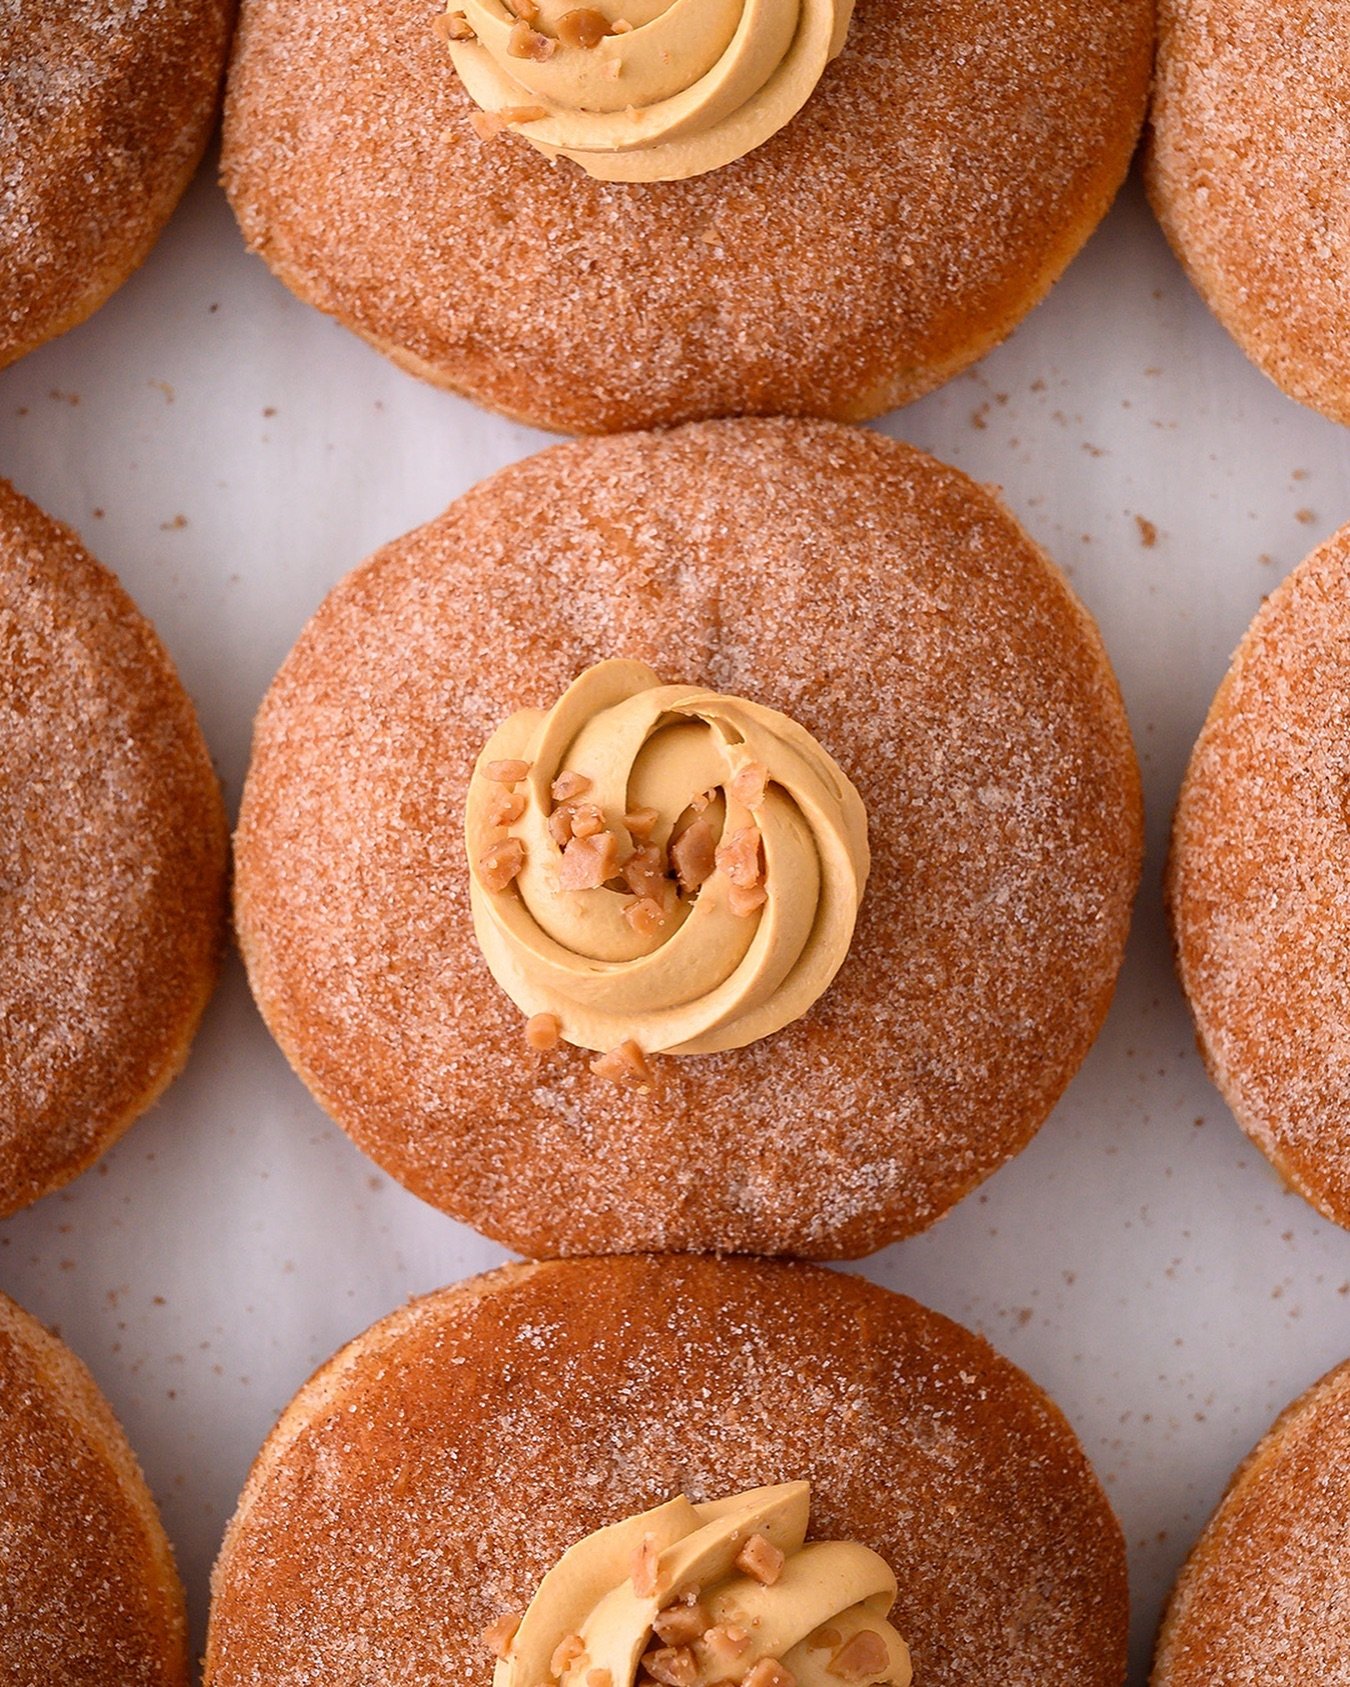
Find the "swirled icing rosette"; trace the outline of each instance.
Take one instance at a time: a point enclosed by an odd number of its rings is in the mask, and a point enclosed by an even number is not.
[[[778,711],[696,686],[666,684],[645,664],[613,659],[584,671],[551,709],[519,711],[495,733],[479,758],[468,796],[466,826],[475,932],[494,978],[529,1019],[548,1019],[568,1043],[609,1052],[629,1042],[645,1053],[699,1054],[747,1045],[800,1017],[828,987],[848,951],[870,862],[864,803],[841,769],[808,732]]]
[[[672,180],[705,174],[755,149],[789,121],[808,99],[830,59],[843,48],[855,0],[603,0],[597,5],[577,6],[574,0],[450,0],[448,48],[465,87],[477,104],[550,156],[567,156],[598,179],[614,181]]]
[[[556,1682],[562,1687],[740,1687],[909,1687],[912,1672],[907,1646],[887,1619],[897,1593],[896,1578],[884,1560],[862,1544],[836,1541],[806,1542],[811,1485],[795,1482],[748,1491],[723,1500],[694,1504],[684,1497],[596,1531],[570,1548],[544,1578],[520,1622],[509,1617],[488,1633],[499,1654],[493,1687],[533,1687]]]

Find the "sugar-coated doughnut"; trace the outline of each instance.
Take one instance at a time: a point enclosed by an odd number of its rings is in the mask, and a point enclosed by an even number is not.
[[[1350,9],[1337,0],[1160,0],[1158,65],[1148,160],[1149,193],[1167,236],[1205,301],[1255,364],[1290,396],[1350,424],[1350,121],[1345,94],[1350,55]]]
[[[0,1293],[0,1560],[4,1581],[0,1604],[0,1680],[13,1687],[186,1687],[188,1668],[184,1595],[152,1497],[119,1425],[88,1372],[67,1347]]]
[[[1122,703],[1097,631],[1060,576],[993,497],[960,473],[881,436],[828,423],[740,420],[561,446],[506,469],[354,572],[324,603],[280,671],[259,713],[236,845],[236,925],[256,998],[273,1033],[320,1103],[392,1174],[434,1204],[532,1255],[661,1249],[856,1255],[926,1226],[1032,1137],[1081,1061],[1103,1020],[1121,959],[1140,860],[1139,780]],[[534,1056],[522,1038],[523,1013],[488,973],[471,921],[462,811],[475,760],[496,728],[524,704],[548,709],[583,669],[617,655],[648,664],[668,683],[703,685],[783,711],[833,756],[867,807],[871,865],[850,947],[835,980],[802,1017],[741,1049],[660,1057],[654,1092],[597,1080],[580,1045]]]
[[[259,1454],[215,1567],[206,1687],[443,1687],[488,1687],[493,1662],[481,1634],[530,1598],[543,1573],[581,1536],[682,1493],[696,1500],[799,1479],[812,1482],[812,1536],[857,1541],[880,1554],[899,1580],[891,1621],[907,1642],[921,1687],[1121,1687],[1125,1669],[1126,1583],[1123,1539],[1104,1495],[1062,1414],[1032,1381],[962,1326],[862,1280],[810,1267],[760,1261],[631,1257],[510,1267],[416,1301],[356,1338],[302,1389]]]
[[[1350,535],[1347,526],[1305,560],[1262,605],[1216,695],[1190,762],[1175,819],[1167,887],[1180,971],[1208,1069],[1237,1118],[1288,1181],[1329,1218],[1350,1226],[1350,749]]]
[[[181,1067],[217,973],[224,928],[228,836],[221,794],[191,703],[157,637],[114,578],[86,552],[76,536],[0,481],[0,1025],[0,1215],[24,1205],[85,1170],[160,1093]]]
[[[143,262],[198,165],[213,126],[235,4],[227,0],[9,0],[3,26],[3,72],[0,76],[0,367],[82,322]]]
[[[1340,1365],[1284,1412],[1235,1474],[1224,1497],[1187,1562],[1172,1594],[1159,1640],[1152,1687],[1235,1687],[1249,1683],[1270,1687],[1340,1687],[1350,1680],[1350,1615],[1344,1594],[1350,1575],[1350,1490],[1344,1476],[1350,1464],[1350,1365]]]
[[[687,181],[596,182],[566,158],[552,165],[517,135],[482,142],[472,127],[478,113],[434,28],[444,0],[244,0],[227,95],[223,177],[246,238],[288,286],[416,373],[521,419],[568,432],[612,431],[719,415],[796,413],[860,420],[919,396],[987,351],[1044,295],[1103,215],[1127,169],[1143,117],[1152,62],[1154,0],[857,0],[846,44],[793,120],[745,157]]]

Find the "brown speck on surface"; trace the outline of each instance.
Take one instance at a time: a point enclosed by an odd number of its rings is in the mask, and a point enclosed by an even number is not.
[[[169,520],[160,524],[160,531],[178,531],[186,528],[189,524],[185,515],[179,513]]]
[[[1135,515],[1135,521],[1138,529],[1140,541],[1143,548],[1150,549],[1155,548],[1158,537],[1158,529],[1152,521],[1141,515]]]
[[[1295,518],[1298,523],[1305,525],[1309,525],[1315,522],[1317,518],[1316,512],[1306,507],[1304,507],[1295,512]]]

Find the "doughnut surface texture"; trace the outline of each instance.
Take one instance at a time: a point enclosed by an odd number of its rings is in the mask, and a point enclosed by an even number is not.
[[[1118,690],[1096,631],[1060,576],[987,492],[912,448],[835,424],[750,420],[561,446],[506,469],[351,574],[326,600],[284,664],[260,712],[236,844],[236,923],[255,995],[273,1033],[318,1100],[383,1167],[433,1204],[532,1255],[659,1249],[857,1255],[926,1226],[1031,1137],[1079,1064],[1105,1016],[1121,957],[1138,870],[1141,822],[1137,770]],[[494,729],[518,707],[551,705],[581,669],[616,654],[649,663],[669,682],[700,684],[782,710],[815,736],[857,787],[868,810],[872,869],[850,952],[834,982],[804,1018],[740,1051],[660,1060],[660,1090],[649,1096],[594,1078],[580,1050],[530,1055],[520,1013],[492,981],[472,934],[462,833],[464,795],[474,760]]]
[[[230,0],[3,0],[0,17],[0,367],[87,318],[144,260],[197,167],[213,127],[234,5]]]
[[[502,1613],[523,1609],[543,1573],[579,1536],[687,1490],[694,1499],[792,1478],[813,1482],[812,1535],[861,1541],[885,1557],[900,1581],[892,1620],[912,1649],[915,1679],[929,1687],[1118,1687],[1124,1677],[1126,1594],[1123,1538],[1067,1422],[1037,1386],[972,1333],[910,1301],[862,1281],[813,1268],[754,1261],[626,1257],[507,1268],[412,1303],[358,1338],[301,1390],[258,1457],[216,1568],[206,1671],[209,1687],[488,1687],[493,1658],[478,1636]]]
[[[119,1426],[88,1372],[68,1349],[9,1299],[0,1294],[0,1642],[0,1680],[8,1687],[183,1687],[187,1680],[187,1643],[183,1593],[153,1500]]]
[[[1287,1409],[1234,1476],[1224,1498],[1181,1573],[1163,1625],[1152,1681],[1155,1687],[1342,1687],[1350,1682],[1350,1613],[1345,1596],[1350,1573],[1350,1493],[1345,1476],[1350,1464],[1350,1366],[1341,1365]]]
[[[1313,553],[1265,602],[1240,646],[1211,707],[1188,769],[1175,819],[1168,887],[1180,975],[1195,1017],[1199,1042],[1212,1076],[1239,1121],[1289,1182],[1329,1218],[1350,1226],[1350,526]]]
[[[692,181],[607,186],[565,161],[554,167],[517,136],[481,143],[469,122],[475,110],[432,27],[439,6],[427,0],[245,0],[228,89],[223,176],[247,241],[291,288],[420,375],[519,418],[567,432],[609,431],[718,415],[791,413],[860,420],[921,395],[990,349],[1043,296],[1104,213],[1127,169],[1143,117],[1153,57],[1153,0],[858,0],[847,45],[794,121],[746,158]]]
[[[68,1181],[100,1155],[177,1074],[215,980],[224,925],[227,831],[219,787],[190,701],[157,637],[111,574],[91,558],[75,536],[0,481],[0,1059],[0,1215]]]
[[[1291,397],[1350,424],[1350,7],[1334,0],[1159,0],[1160,41],[1148,169],[1149,193],[1168,238],[1203,298],[1253,362]]]

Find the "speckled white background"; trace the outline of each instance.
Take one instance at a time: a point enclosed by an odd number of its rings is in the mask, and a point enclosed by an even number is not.
[[[1134,1682],[1142,1683],[1162,1597],[1231,1468],[1286,1401],[1350,1351],[1350,1239],[1283,1190],[1205,1079],[1171,967],[1158,890],[1166,829],[1187,754],[1228,656],[1262,597],[1320,539],[1350,518],[1350,433],[1289,403],[1250,368],[1192,295],[1134,184],[1049,301],[982,367],[884,425],[1003,489],[1012,508],[1068,572],[1101,625],[1122,682],[1146,776],[1150,848],[1129,956],[1110,1021],[1086,1066],[1033,1146],[927,1236],[882,1252],[859,1269],[980,1329],[1061,1401],[1111,1491],[1131,1544],[1135,1605]],[[198,704],[233,810],[248,756],[250,718],[276,667],[329,586],[375,547],[435,513],[471,483],[547,441],[413,381],[290,296],[245,252],[208,167],[144,270],[87,325],[0,375],[0,472],[82,533],[156,623]],[[182,1079],[95,1172],[0,1227],[0,1286],[65,1334],[107,1391],[145,1465],[180,1557],[200,1642],[212,1556],[254,1451],[294,1389],[339,1344],[405,1298],[499,1262],[502,1251],[416,1201],[374,1168],[314,1106],[267,1036],[232,959]]]

